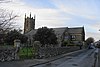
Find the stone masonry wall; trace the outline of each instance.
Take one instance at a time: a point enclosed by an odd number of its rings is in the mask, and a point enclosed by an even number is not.
[[[4,62],[2,61],[8,61],[15,60],[16,59],[15,54],[16,56],[15,52],[16,54],[16,49],[12,47],[0,47],[0,61]]]
[[[79,50],[79,47],[75,46],[71,46],[73,47],[51,47],[53,48],[48,47],[40,48],[39,51],[39,57],[42,58],[46,58],[55,56],[59,55],[70,52],[74,51]]]

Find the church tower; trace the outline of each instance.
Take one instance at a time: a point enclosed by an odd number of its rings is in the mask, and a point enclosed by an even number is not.
[[[33,19],[33,17],[31,17],[31,13],[30,12],[30,17],[26,17],[26,13],[25,15],[24,28],[24,34],[29,32],[30,31],[35,29],[35,14]]]

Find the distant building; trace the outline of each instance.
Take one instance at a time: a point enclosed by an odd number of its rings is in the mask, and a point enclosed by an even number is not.
[[[71,41],[69,42],[76,44],[74,43],[78,44],[76,43],[85,41],[85,32],[84,27],[80,27],[70,28],[66,27],[63,27],[59,28],[52,28],[55,32],[56,35],[58,39],[57,38],[58,44],[60,47],[62,43],[63,42],[69,40]],[[29,18],[28,16],[27,19],[25,14],[25,18],[24,29],[24,33],[28,38],[29,43],[32,44],[34,40],[33,37],[34,35],[37,31],[37,29],[35,29],[35,16],[34,18],[32,17],[31,19],[31,13]]]

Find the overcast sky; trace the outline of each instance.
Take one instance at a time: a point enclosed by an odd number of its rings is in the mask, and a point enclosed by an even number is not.
[[[86,36],[86,38],[91,37],[92,37],[96,40],[99,40],[100,38],[100,30],[99,32],[100,26],[100,0],[12,0],[12,2],[6,3],[2,3],[0,4],[0,8],[6,9],[8,11],[13,11],[13,13],[18,15],[20,17],[17,17],[17,25],[19,25],[23,30],[24,18],[25,12],[28,17],[30,13],[31,11],[32,16],[36,15],[36,28],[43,27],[41,26],[46,26],[50,28],[59,27],[83,27],[84,25]]]

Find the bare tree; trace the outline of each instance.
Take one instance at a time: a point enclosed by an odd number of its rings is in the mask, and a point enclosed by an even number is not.
[[[6,3],[11,2],[11,0],[0,0],[0,3]]]
[[[13,28],[14,28],[15,23],[14,20],[17,16],[18,18],[18,16],[13,14],[13,12],[9,13],[10,12],[4,12],[6,11],[2,12],[1,10],[0,17],[0,31],[4,31],[11,30]]]
[[[13,12],[6,12],[8,11],[1,8],[0,9],[0,32],[3,32],[1,31],[5,32],[5,31],[13,29],[15,27],[14,24],[15,26],[15,21],[14,21],[17,16],[18,18],[18,16],[13,14]],[[8,3],[13,1],[11,0],[0,0],[0,4],[3,3]]]
[[[8,32],[10,30],[15,28],[16,22],[16,17],[19,17],[12,12],[10,12],[6,10],[1,7],[0,10],[0,44],[4,44],[4,40],[6,32]],[[0,0],[0,5],[3,3],[8,3],[12,1],[13,0]]]
[[[15,28],[16,23],[15,19],[17,16],[18,15],[14,15],[13,12],[8,12],[4,10],[1,9],[0,12],[0,44],[4,44],[4,40],[5,36],[6,33],[10,31],[8,30],[11,30]]]

